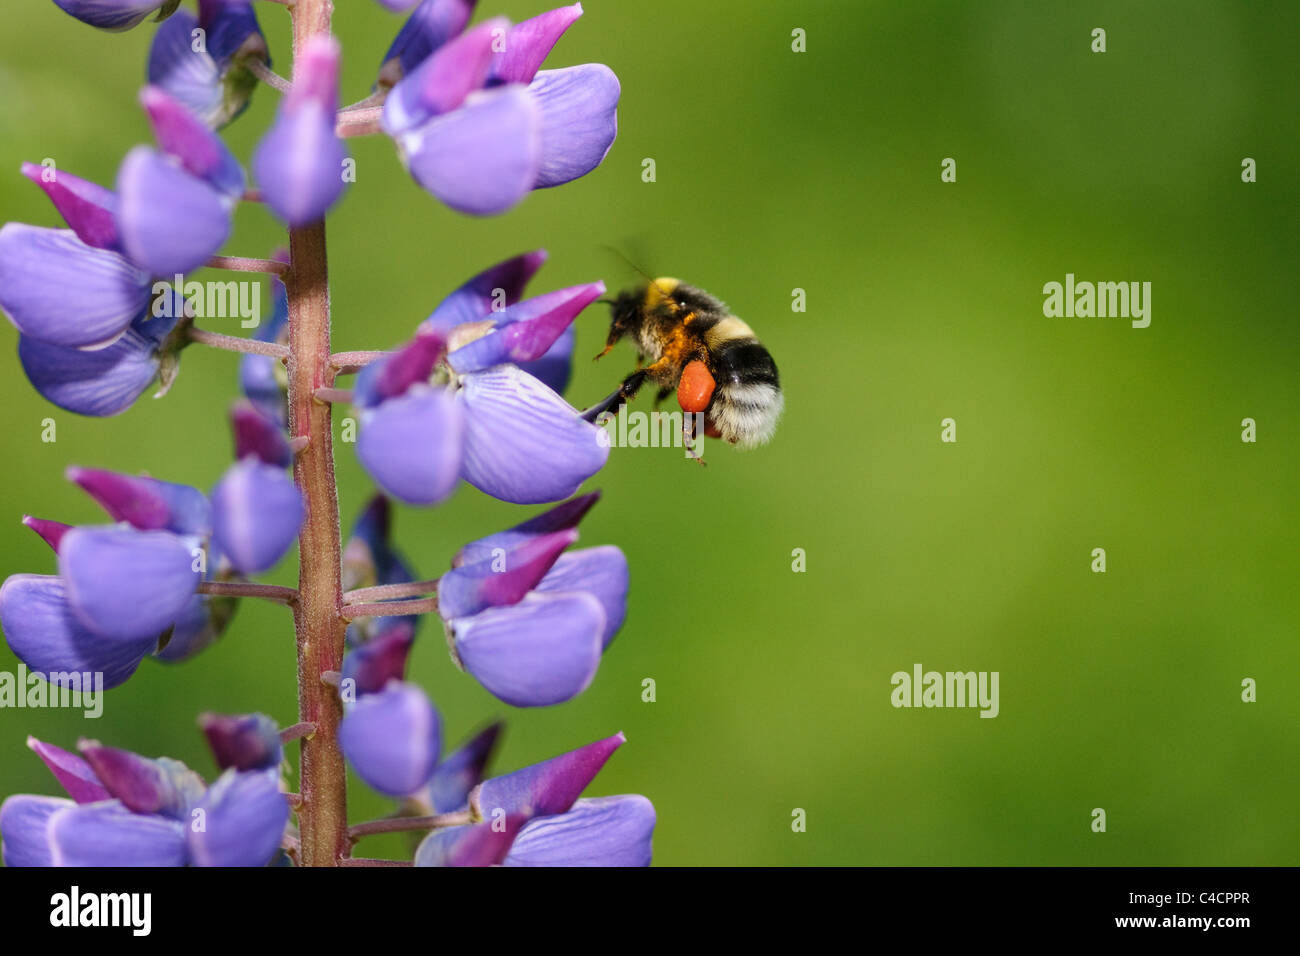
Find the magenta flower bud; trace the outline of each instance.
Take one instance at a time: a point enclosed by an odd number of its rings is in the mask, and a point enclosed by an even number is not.
[[[357,376],[354,392],[355,402],[362,407],[373,407],[388,399],[402,396],[415,384],[428,382],[436,365],[446,353],[446,342],[442,335],[434,331],[422,328],[411,342],[366,366]]]
[[[26,744],[42,761],[76,803],[91,803],[112,798],[86,760],[55,745],[43,742],[29,736]]]
[[[527,285],[547,259],[547,251],[538,249],[501,262],[476,275],[445,298],[423,324],[447,334],[456,326],[484,319],[513,305],[520,300]]]
[[[530,83],[560,37],[583,13],[581,2],[552,10],[514,25],[507,34],[504,51],[496,54],[492,65],[491,76],[494,81],[504,83]]]
[[[73,527],[63,523],[46,519],[41,519],[26,515],[22,519],[23,524],[37,534],[57,553],[62,538]]]
[[[241,460],[250,455],[268,465],[286,469],[291,465],[293,456],[284,429],[277,423],[272,421],[248,400],[233,405],[230,414],[234,443],[235,459]]]
[[[198,721],[220,768],[245,771],[277,768],[283,755],[278,728],[273,720],[263,714],[225,715],[207,713],[200,716]]]
[[[503,810],[507,815],[519,813],[532,818],[567,812],[615,750],[625,742],[625,736],[620,733],[504,776],[487,780],[470,794],[469,803],[477,819],[492,820],[497,810]]]
[[[516,604],[541,581],[565,549],[575,542],[579,536],[576,529],[568,528],[526,540],[507,552],[503,549],[486,559],[454,568],[441,577],[438,588],[439,612],[447,620],[473,615],[488,608]]]
[[[45,192],[67,224],[82,242],[93,248],[121,251],[115,220],[117,201],[112,191],[97,184],[49,167],[23,162],[21,172]]]
[[[458,348],[448,356],[448,362],[459,374],[480,370],[503,363],[519,364],[539,359],[545,354],[584,309],[606,291],[602,281],[559,290],[529,299],[509,307],[500,314],[493,331]]]
[[[595,491],[585,495],[568,500],[506,531],[498,532],[463,546],[453,560],[453,567],[490,559],[497,549],[512,550],[531,540],[554,532],[576,527],[600,498],[601,492]]]
[[[217,134],[210,129],[183,104],[160,87],[148,86],[141,91],[140,101],[148,116],[160,149],[177,160],[185,171],[206,183],[229,200],[238,199],[247,185],[242,167]]]
[[[195,488],[148,477],[70,466],[65,473],[67,478],[80,486],[98,502],[114,521],[128,523],[140,530],[165,530],[183,534],[206,535],[211,529],[211,510],[206,498]]]
[[[184,813],[189,798],[202,790],[201,781],[190,771],[174,761],[147,759],[129,751],[105,746],[94,740],[78,741],[78,749],[105,789],[128,809],[137,813],[157,813],[174,816]]]
[[[266,202],[277,215],[294,228],[320,220],[343,192],[346,151],[335,132],[340,48],[331,36],[317,36],[309,41],[295,67],[294,85],[281,102],[275,122],[254,153],[253,170]]]
[[[435,830],[422,841],[416,852],[414,867],[486,867],[500,865],[506,858],[517,835],[528,819],[520,813],[477,824],[452,827]]]
[[[375,693],[382,690],[390,680],[400,681],[404,678],[408,655],[414,640],[414,625],[408,619],[396,618],[396,623],[347,653],[344,658],[342,670],[343,680],[352,680],[356,695]]]

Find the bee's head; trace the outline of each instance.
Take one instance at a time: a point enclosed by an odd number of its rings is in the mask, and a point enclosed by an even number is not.
[[[627,290],[618,294],[616,298],[609,300],[611,308],[611,325],[606,345],[613,345],[639,325],[641,312],[644,304],[644,292],[640,290]]]

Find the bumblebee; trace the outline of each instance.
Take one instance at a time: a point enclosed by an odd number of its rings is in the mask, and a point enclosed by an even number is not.
[[[656,278],[611,299],[611,325],[604,350],[596,358],[606,356],[624,336],[632,339],[638,351],[638,368],[623,381],[621,388],[590,412],[606,411],[631,399],[648,379],[660,385],[656,405],[675,391],[683,412],[704,414],[705,435],[721,438],[738,447],[754,447],[771,439],[784,405],[777,368],[771,356],[744,321],[732,314],[725,304],[708,293],[674,278]]]

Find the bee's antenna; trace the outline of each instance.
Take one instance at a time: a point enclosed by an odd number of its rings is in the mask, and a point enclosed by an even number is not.
[[[667,290],[660,286],[657,281],[638,266],[627,256],[622,251],[611,245],[606,244],[601,247],[613,253],[623,260],[626,264],[644,278],[649,285],[653,285],[659,292],[662,298],[667,302],[671,303],[671,299]]]

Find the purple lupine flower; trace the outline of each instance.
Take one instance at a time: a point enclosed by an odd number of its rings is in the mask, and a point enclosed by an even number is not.
[[[434,504],[452,493],[459,477],[495,498],[516,503],[552,502],[571,495],[584,480],[603,467],[610,451],[595,429],[549,387],[515,365],[543,359],[580,311],[605,291],[600,282],[563,289],[511,304],[487,320],[454,323],[471,292],[450,308],[436,310],[409,344],[364,368],[358,378],[354,396],[361,409],[362,430],[357,451],[362,464],[382,488],[409,504]]]
[[[156,31],[149,53],[147,72],[148,83],[165,90],[211,127],[219,128],[231,122],[246,109],[258,80],[248,67],[250,61],[257,60],[269,68],[271,64],[267,45],[249,0],[199,0],[198,18],[181,9]],[[194,32],[201,29],[204,43],[195,50]]]
[[[380,5],[393,12],[401,12],[409,9],[421,0],[378,0]]]
[[[179,5],[180,0],[53,0],[58,7],[75,18],[94,27],[115,32],[128,30],[156,13],[156,19],[161,20],[172,14]]]
[[[501,721],[495,721],[474,735],[439,763],[422,798],[431,813],[449,813],[467,809],[469,793],[484,779],[486,770],[498,743],[503,727]]]
[[[593,680],[603,652],[624,621],[629,577],[626,558],[618,547],[606,546],[563,553],[577,538],[576,524],[597,499],[591,494],[566,503],[516,527],[465,546],[439,584],[439,613],[444,618],[455,661],[499,699],[516,706],[544,706],[566,701],[585,690]]]
[[[165,758],[151,759],[89,741],[79,742],[81,757],[29,738],[29,743],[68,791],[72,799],[22,795],[8,797],[0,807],[0,829],[6,866],[260,866],[270,861],[280,846],[289,814],[287,802],[279,787],[279,769],[227,770],[209,787],[181,762]]]
[[[347,152],[335,131],[338,102],[339,46],[331,36],[316,36],[310,40],[295,67],[294,85],[281,101],[276,121],[258,146],[253,159],[253,170],[266,202],[279,217],[293,228],[320,220],[341,195],[345,187],[344,170]]]
[[[142,146],[129,151],[118,172],[116,222],[124,249],[132,261],[156,276],[174,276],[202,267],[229,236],[233,208],[245,189],[243,169],[216,134],[183,104],[161,88],[149,86],[142,91],[141,99],[162,152]]]
[[[489,779],[475,788],[468,799],[474,821],[484,821],[436,831],[425,838],[416,854],[415,866],[481,865],[532,866],[648,866],[655,816],[652,804],[640,795],[579,799],[582,792],[625,739],[621,733],[505,776]]]
[[[533,189],[563,184],[587,174],[602,162],[615,140],[620,86],[614,73],[602,63],[538,72],[542,62],[568,26],[582,14],[580,3],[511,26],[503,19],[486,22],[447,40],[438,29],[452,18],[425,29],[418,9],[410,20],[420,25],[408,35],[405,27],[385,61],[386,76],[402,75],[385,100],[382,127],[393,138],[411,175],[422,187],[455,210],[476,215],[498,214],[512,207]],[[431,51],[420,60],[418,54],[426,45]]]

